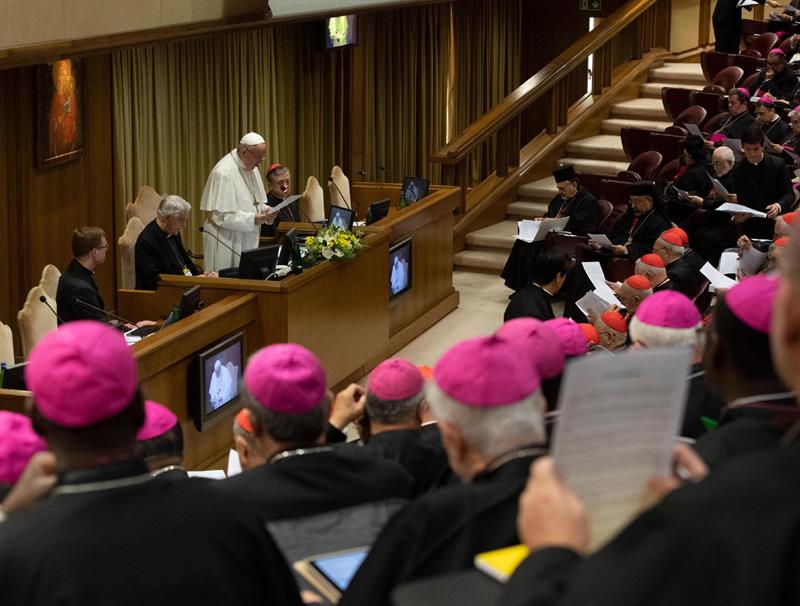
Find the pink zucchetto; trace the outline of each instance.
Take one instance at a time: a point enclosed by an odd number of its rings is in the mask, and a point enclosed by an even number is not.
[[[137,388],[136,362],[121,332],[105,324],[94,321],[76,321],[67,323],[44,336],[31,352],[25,373],[26,383],[33,393],[34,405],[44,418],[57,425],[72,428],[83,428],[117,416],[131,403]]]
[[[543,379],[551,379],[560,375],[563,371],[565,363],[566,355],[557,334],[541,321],[534,318],[516,318],[505,323],[494,333],[499,337],[516,344],[525,349],[533,359],[535,368]]]
[[[489,336],[463,341],[450,348],[439,360],[434,368],[434,380],[439,389],[452,399],[466,406],[481,408],[489,408],[500,407],[517,403],[537,392],[540,386],[539,377],[527,352],[519,346],[497,336]]]
[[[775,102],[775,99],[770,95],[766,94],[759,97],[758,102],[759,103],[763,105],[774,106]]]
[[[769,51],[769,54],[781,55],[785,55],[784,51],[782,49],[778,48],[774,48]]]
[[[145,413],[145,419],[144,423],[137,433],[137,440],[142,441],[149,440],[165,434],[178,424],[178,418],[174,413],[164,406],[154,401],[145,401],[144,405]]]
[[[243,382],[256,401],[264,407],[275,412],[289,414],[301,414],[311,411],[322,403],[326,392],[326,380],[324,371],[317,357],[307,349],[297,344],[276,344],[264,348],[255,353],[250,359],[244,374]]]
[[[724,301],[728,308],[739,320],[752,329],[768,335],[771,324],[773,306],[778,286],[778,280],[764,275],[756,275],[742,280],[725,294]]]
[[[391,358],[380,363],[372,372],[369,377],[367,387],[368,391],[384,401],[395,401],[406,400],[419,394],[424,386],[424,378],[419,368],[403,358]]]
[[[631,341],[649,348],[661,347],[698,346],[703,320],[695,304],[685,295],[676,291],[659,291],[644,300],[637,309],[631,322],[629,332]]]
[[[18,480],[29,460],[35,453],[47,450],[47,445],[43,438],[34,431],[30,418],[24,415],[0,410],[0,483],[12,485]]]
[[[564,317],[546,321],[544,324],[555,332],[561,343],[566,356],[573,357],[584,355],[588,352],[588,343],[585,335],[577,323],[570,319]]]

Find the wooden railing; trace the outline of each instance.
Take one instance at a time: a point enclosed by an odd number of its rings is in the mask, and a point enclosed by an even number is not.
[[[546,99],[546,113],[545,128],[548,133],[554,133],[567,122],[567,114],[570,104],[567,76],[584,65],[589,56],[594,54],[593,64],[592,93],[598,95],[611,84],[612,69],[630,59],[639,59],[652,48],[666,48],[669,42],[670,0],[630,0],[526,81],[487,113],[467,127],[451,141],[432,155],[432,161],[442,164],[442,184],[458,186],[461,190],[460,213],[467,213],[469,189],[477,181],[471,173],[470,156],[494,137],[496,148],[493,178],[506,178],[520,166],[521,132],[521,114],[541,97]],[[629,34],[630,45],[625,49],[617,42]]]

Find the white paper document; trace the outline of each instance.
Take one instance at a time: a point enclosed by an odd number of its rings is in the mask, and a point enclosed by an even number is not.
[[[688,386],[686,375],[691,362],[689,349],[628,350],[616,356],[593,356],[576,359],[567,366],[558,406],[560,413],[551,450],[557,470],[584,503],[591,525],[591,546],[594,550],[606,543],[645,506],[648,479],[669,473],[674,441],[681,422]]]
[[[588,234],[590,240],[598,244],[605,249],[611,249],[613,245],[609,238],[604,234]]]
[[[274,211],[278,211],[282,209],[292,203],[301,198],[301,195],[293,195],[288,197],[280,203],[274,206],[270,207],[270,210]]]
[[[737,248],[732,250],[727,250],[721,254],[718,269],[722,274],[731,275],[737,275],[739,268],[739,252]]]
[[[228,461],[227,466],[227,477],[231,477],[240,474],[242,471],[241,464],[238,452],[234,449],[230,449]]]
[[[715,291],[719,289],[730,289],[738,283],[722,273],[711,265],[710,263],[706,262],[700,270],[700,273],[707,278]]]
[[[767,257],[767,253],[761,251],[751,246],[750,248],[741,252],[739,259],[739,268],[743,276],[750,276],[757,273],[765,262]]]
[[[213,470],[189,471],[188,470],[187,474],[190,478],[194,477],[210,479],[218,480],[222,480],[226,479],[225,471],[217,469]]]
[[[727,190],[718,179],[711,177],[711,180],[713,187],[720,196],[721,198],[726,199],[729,194]]]
[[[767,214],[739,204],[726,202],[719,206],[716,210],[722,212],[747,214],[761,218],[766,218]]]
[[[515,238],[529,243],[534,242],[543,241],[551,231],[562,231],[569,221],[569,217],[563,217],[558,219],[546,218],[537,221],[531,220],[523,220],[518,222],[518,234]]]
[[[745,7],[755,6],[759,4],[756,0],[739,0],[736,6],[740,8]]]
[[[595,289],[595,294],[608,303],[622,308],[623,306],[607,283],[601,266],[599,262],[583,262],[582,265],[587,276],[592,283]]]
[[[611,303],[605,300],[596,294],[596,291],[590,291],[580,299],[576,301],[576,305],[581,312],[588,317],[590,314],[597,317],[607,309]]]

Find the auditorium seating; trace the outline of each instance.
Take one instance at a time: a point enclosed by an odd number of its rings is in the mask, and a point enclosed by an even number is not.
[[[698,125],[702,128],[709,119],[724,111],[724,102],[725,96],[718,93],[696,91],[692,91],[690,95],[690,104],[693,106],[700,106],[706,110],[706,118]]]
[[[661,91],[661,97],[665,112],[668,118],[674,121],[676,117],[692,105],[690,98],[692,90],[685,88],[664,87]]]
[[[743,79],[748,77],[765,66],[765,59],[744,55],[730,55],[730,64],[742,68],[743,72]]]
[[[305,189],[300,198],[299,203],[300,212],[302,221],[321,221],[325,219],[324,196],[324,191],[315,176],[310,176],[307,180]]]
[[[700,62],[703,73],[708,82],[712,82],[717,74],[730,65],[730,61],[732,56],[727,53],[712,51],[703,51],[700,55]]]
[[[734,65],[732,65],[719,72],[713,79],[710,85],[703,88],[704,92],[718,92],[725,95],[730,89],[735,87],[742,79],[744,72],[742,68]]]
[[[679,157],[683,150],[683,142],[684,136],[675,135],[664,133],[651,133],[649,137],[650,144],[650,148],[661,153],[662,157],[662,164],[669,162]]]
[[[126,210],[126,220],[130,220],[133,216],[139,218],[144,225],[146,225],[156,218],[156,212],[162,198],[152,187],[145,185],[139,189],[136,199],[132,204],[128,203]]]
[[[118,244],[120,260],[120,286],[124,289],[134,289],[136,284],[135,263],[135,245],[139,236],[144,229],[145,225],[138,217],[134,216],[127,223],[124,233],[118,240]]]
[[[44,291],[47,296],[54,300],[55,300],[59,281],[61,273],[57,267],[51,264],[47,264],[43,269],[39,285]]]
[[[339,166],[334,166],[330,174],[331,180],[328,186],[330,198],[332,205],[341,206],[351,208],[351,204],[350,181]]]
[[[755,57],[766,57],[769,52],[778,42],[778,36],[772,32],[763,32],[746,41],[747,50],[752,53],[756,53]]]
[[[633,127],[623,127],[620,131],[620,135],[623,149],[626,157],[629,161],[641,154],[650,149],[648,136],[652,132],[659,132],[651,130]]]
[[[607,226],[614,210],[614,206],[610,201],[603,199],[598,199],[597,201],[600,212],[600,221],[598,227],[604,234],[607,230]]]
[[[673,181],[675,176],[680,168],[679,160],[676,158],[663,165],[656,177],[656,181]]]
[[[23,352],[23,357],[27,358],[33,348],[44,335],[57,328],[56,316],[40,299],[41,295],[47,297],[47,303],[56,310],[56,301],[47,296],[42,287],[37,285],[30,290],[23,306],[17,315]]]
[[[0,362],[9,365],[9,366],[15,364],[14,355],[14,351],[13,336],[11,328],[7,325],[1,322],[0,323]]]

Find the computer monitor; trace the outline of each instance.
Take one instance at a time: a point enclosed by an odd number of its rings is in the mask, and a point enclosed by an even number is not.
[[[428,194],[430,184],[429,180],[411,176],[405,176],[403,180],[402,190],[402,194],[407,204],[410,204],[419,200],[427,196]]]
[[[186,318],[192,315],[200,306],[200,288],[198,284],[185,291],[182,295],[179,308],[180,312],[180,319]]]
[[[345,48],[357,44],[357,18],[355,14],[327,18],[323,21],[324,33],[323,31],[324,48],[328,50]]]
[[[354,211],[347,208],[332,205],[330,211],[328,223],[329,226],[338,227],[348,231],[352,231],[355,215]]]
[[[192,405],[192,415],[196,428],[201,431],[234,412],[240,395],[239,386],[244,367],[243,342],[243,332],[238,332],[198,353],[190,366],[188,379]]]
[[[27,387],[25,379],[25,369],[27,365],[27,361],[19,364],[9,366],[5,369],[2,388],[6,389],[15,390],[27,390]]]
[[[269,245],[269,246],[247,250],[242,252],[237,277],[240,279],[253,279],[262,280],[268,278],[275,270],[277,262],[279,245]]]
[[[370,204],[369,208],[367,226],[384,218],[388,215],[390,204],[390,199],[387,198]]]
[[[289,265],[291,259],[294,246],[297,239],[297,232],[296,228],[292,228],[283,235],[277,264],[280,265]]]
[[[391,246],[389,250],[389,294],[390,300],[395,298],[410,290],[412,286],[412,277],[413,273],[412,262],[412,241],[410,238]]]

